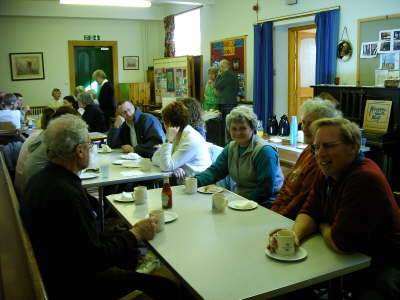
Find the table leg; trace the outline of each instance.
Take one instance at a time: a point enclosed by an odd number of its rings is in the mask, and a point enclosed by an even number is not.
[[[100,186],[98,188],[99,199],[100,211],[100,229],[103,233],[104,229],[104,193],[103,188],[104,187]]]

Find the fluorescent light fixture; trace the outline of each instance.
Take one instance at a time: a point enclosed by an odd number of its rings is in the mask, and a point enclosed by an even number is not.
[[[131,7],[150,7],[151,5],[151,1],[147,0],[60,0],[60,4],[84,5],[106,6],[112,6]]]

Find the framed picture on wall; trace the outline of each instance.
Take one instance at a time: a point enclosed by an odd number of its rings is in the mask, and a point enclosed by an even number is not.
[[[126,70],[139,70],[139,56],[123,56],[123,69]]]
[[[26,80],[41,80],[45,79],[44,70],[43,56],[43,52],[33,52],[29,53],[10,53],[9,56],[10,62],[11,78],[13,81]]]

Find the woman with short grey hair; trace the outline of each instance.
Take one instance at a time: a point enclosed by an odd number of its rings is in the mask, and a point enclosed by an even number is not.
[[[279,162],[279,156],[276,148],[269,145],[256,134],[256,130],[257,118],[250,108],[240,106],[233,109],[226,117],[226,123],[233,141],[227,145],[214,163],[206,170],[196,175],[199,187],[215,183],[229,175],[236,183],[236,192],[245,198],[253,200],[266,207],[270,206],[272,201],[278,193],[283,181],[283,177]]]
[[[83,92],[78,95],[78,101],[79,107],[85,109],[81,119],[85,120],[89,127],[89,132],[105,132],[107,129],[103,112],[98,105],[94,104],[93,98],[91,94],[87,92]]]
[[[311,189],[313,181],[318,171],[318,167],[314,155],[311,150],[314,138],[311,129],[311,124],[315,121],[324,118],[340,117],[343,114],[338,110],[333,102],[316,97],[308,100],[303,103],[300,108],[300,113],[302,121],[302,129],[304,133],[304,143],[308,145],[301,154],[292,170],[286,175],[284,183],[276,199],[272,204],[271,209],[276,212],[290,218],[295,219],[298,213],[305,201]]]
[[[232,122],[240,121],[241,122],[247,122],[255,134],[256,132],[257,126],[257,122],[258,120],[256,115],[252,110],[245,106],[238,106],[229,113],[226,117],[226,126],[229,130]]]

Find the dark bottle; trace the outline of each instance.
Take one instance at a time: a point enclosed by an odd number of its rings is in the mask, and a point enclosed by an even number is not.
[[[277,135],[278,133],[278,123],[275,115],[268,117],[267,126],[267,131],[266,131],[268,135]]]
[[[161,193],[162,205],[164,209],[167,209],[172,208],[172,192],[170,184],[168,175],[166,175],[163,180],[163,187]]]
[[[290,125],[288,119],[289,118],[285,115],[282,115],[282,116],[279,123],[278,134],[281,136],[289,136],[290,132]]]

